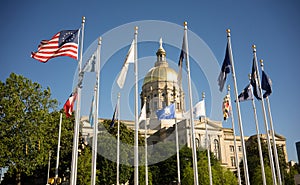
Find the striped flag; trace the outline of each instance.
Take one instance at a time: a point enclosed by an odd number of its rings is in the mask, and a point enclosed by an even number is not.
[[[229,118],[231,110],[231,105],[230,101],[231,103],[230,96],[228,95],[226,95],[223,100],[222,111],[223,109],[223,117],[225,122],[228,118]]]
[[[73,110],[74,103],[76,99],[77,95],[77,93],[72,93],[64,105],[64,111],[66,115],[67,118],[71,117]]]
[[[49,60],[56,57],[61,56],[67,56],[73,58],[77,60],[78,58],[78,48],[79,34],[79,30],[62,30],[56,34],[49,40],[42,40],[39,46],[37,51],[31,53],[31,57],[41,62],[45,63]]]

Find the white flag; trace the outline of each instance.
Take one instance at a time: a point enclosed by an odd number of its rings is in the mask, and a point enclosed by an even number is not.
[[[201,101],[197,103],[194,107],[193,113],[195,116],[196,117],[202,116],[206,116],[205,105],[205,104],[204,100],[201,100]]]
[[[194,117],[205,116],[206,116],[205,105],[205,104],[204,100],[202,100],[198,102],[193,108],[193,113]],[[189,118],[190,116],[190,111],[188,111],[184,113],[183,116],[185,118]]]
[[[117,80],[117,82],[120,88],[123,88],[125,81],[128,69],[129,63],[134,63],[134,56],[135,54],[134,39],[131,44],[130,48],[128,52],[124,63],[121,71]]]
[[[84,66],[82,71],[85,72],[96,72],[96,67],[97,69],[96,62],[97,62],[96,59],[97,58],[95,54],[93,54],[85,64],[85,66]]]
[[[139,117],[139,123],[144,120],[146,120],[146,104],[144,104]]]

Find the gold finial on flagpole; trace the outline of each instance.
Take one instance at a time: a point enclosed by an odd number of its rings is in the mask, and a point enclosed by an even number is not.
[[[139,32],[138,31],[138,26],[136,26],[135,29],[135,33]]]
[[[231,30],[230,29],[226,29],[227,35],[229,38],[230,36]]]
[[[85,23],[85,16],[83,16],[82,19],[82,23]]]
[[[184,29],[187,29],[187,21],[185,21],[184,24]]]
[[[227,88],[228,91],[230,91],[230,85],[228,85]]]
[[[205,92],[202,92],[202,97],[204,100],[205,96]]]
[[[264,66],[262,58],[260,61],[261,67],[263,67]]]
[[[253,44],[252,46],[253,52],[256,52],[256,45]]]

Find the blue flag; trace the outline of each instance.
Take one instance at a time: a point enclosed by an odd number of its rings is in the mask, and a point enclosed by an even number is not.
[[[266,91],[265,92],[263,95],[263,98],[265,98],[269,96],[272,92],[272,84],[271,80],[263,70],[262,73],[262,81],[261,86],[262,84],[262,89]]]
[[[175,105],[174,103],[168,106],[163,109],[159,110],[156,111],[156,114],[159,120],[164,119],[174,119],[175,117]]]
[[[183,39],[182,48],[180,54],[178,65],[179,69],[177,79],[178,84],[181,84],[182,78],[182,70],[184,59],[188,58],[187,57],[187,52],[186,54],[187,50],[186,52],[187,44],[185,43],[187,43],[185,35],[184,35]]]
[[[219,75],[218,80],[219,89],[222,93],[226,80],[227,76],[227,74],[231,72],[230,71],[231,64],[229,55],[228,42],[227,44],[226,51],[224,60],[222,66],[221,71]]]
[[[257,70],[257,65],[254,57],[253,59],[253,63],[252,68],[251,79],[250,84],[252,85],[253,89],[253,93],[255,97],[259,100],[261,100],[261,95],[258,87],[257,80],[257,73],[256,68]]]
[[[238,99],[240,102],[250,100],[254,99],[253,98],[251,87],[250,85],[252,84],[250,84],[246,86],[243,90],[238,97]]]
[[[117,119],[118,114],[117,116],[118,112],[117,111],[118,105],[116,105],[112,119],[110,124],[110,128],[114,127],[115,122]]]

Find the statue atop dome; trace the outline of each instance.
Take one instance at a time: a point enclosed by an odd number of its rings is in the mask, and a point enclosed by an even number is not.
[[[181,116],[184,109],[184,94],[182,88],[178,85],[177,81],[178,75],[174,69],[170,68],[168,63],[166,59],[166,52],[163,46],[163,41],[160,37],[159,43],[159,47],[156,53],[157,59],[155,63],[153,68],[150,69],[144,78],[142,89],[140,96],[142,105],[146,96],[147,111],[147,117],[156,118],[156,111],[170,105],[171,104],[176,102],[176,112]]]

